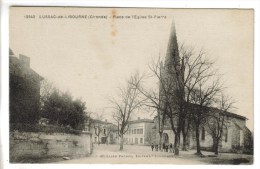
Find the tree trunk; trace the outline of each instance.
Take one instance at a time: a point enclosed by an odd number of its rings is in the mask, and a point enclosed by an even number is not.
[[[200,138],[199,125],[196,125],[196,130],[195,128],[196,132],[196,148],[197,150],[196,155],[202,155],[201,151],[200,142]]]
[[[183,146],[182,150],[184,151],[188,151],[188,143],[187,134],[184,134],[183,132]]]
[[[177,132],[175,136],[174,149],[174,154],[175,156],[179,156],[179,152],[180,138],[180,132]]]
[[[213,146],[215,155],[218,155],[218,153],[219,141],[217,139],[213,139]]]
[[[161,150],[162,140],[162,132],[159,132],[159,143],[158,147],[159,145],[159,150]]]
[[[120,137],[120,150],[123,150],[123,134],[121,134]]]

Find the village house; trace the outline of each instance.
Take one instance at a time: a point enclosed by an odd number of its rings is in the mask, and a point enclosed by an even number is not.
[[[40,82],[44,79],[40,75],[30,68],[30,58],[24,55],[19,54],[19,58],[15,56],[15,55],[11,49],[9,49],[9,60],[10,64],[9,65],[10,97],[10,123],[26,123],[28,124],[37,123],[39,119],[40,99]]]
[[[154,125],[154,124],[153,120],[147,119],[140,119],[139,116],[137,120],[130,121],[128,125],[128,129],[124,136],[124,143],[127,144],[146,145],[150,145],[155,136],[155,134],[152,129]]]
[[[96,144],[117,144],[119,139],[118,134],[117,126],[111,123],[106,120],[104,121],[90,118],[86,121],[85,122],[85,127],[83,131],[90,131],[88,132],[92,133],[92,142]]]

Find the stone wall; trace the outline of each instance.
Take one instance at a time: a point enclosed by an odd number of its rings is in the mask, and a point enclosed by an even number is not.
[[[50,133],[37,132],[39,133],[33,132],[22,132],[16,131],[14,132],[10,132],[10,162],[19,162],[24,159],[34,159],[58,157],[67,157],[71,158],[86,157],[92,153],[92,143],[91,139],[92,135],[86,132],[82,133],[79,135],[60,133],[54,133],[48,134]]]

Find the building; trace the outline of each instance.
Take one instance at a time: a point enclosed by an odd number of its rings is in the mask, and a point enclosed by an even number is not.
[[[222,131],[222,137],[220,140],[219,146],[219,150],[222,152],[236,152],[241,153],[249,150],[249,145],[246,143],[252,141],[250,137],[247,136],[251,134],[250,130],[246,127],[246,118],[237,114],[225,111],[221,111],[214,108],[209,108],[212,110],[208,113],[219,113],[223,115],[225,119],[224,118],[224,123]],[[201,126],[200,139],[200,144],[202,149],[211,150],[213,146],[214,140],[212,136],[212,126],[218,125],[216,124],[212,124],[206,123]],[[190,145],[191,149],[196,147],[194,137],[194,131],[193,133],[190,141]]]
[[[130,121],[128,125],[128,129],[124,136],[124,143],[127,144],[147,145],[150,145],[154,139],[155,135],[154,130],[152,130],[155,124],[154,124],[153,120],[146,119],[142,119],[138,118],[137,120]]]
[[[162,83],[159,89],[160,96],[162,100],[168,96],[166,101],[161,101],[162,107],[168,106],[165,111],[171,110],[171,112],[174,112],[178,106],[175,101],[177,97],[178,98],[184,97],[184,94],[181,95],[181,90],[177,91],[177,87],[185,90],[184,83],[184,78],[185,68],[181,66],[178,46],[175,26],[173,22],[172,26],[167,50],[165,60],[162,71],[163,80],[166,84],[162,89]],[[223,152],[244,152],[245,147],[252,148],[252,134],[246,126],[246,118],[242,116],[238,115],[234,113],[223,111],[213,108],[203,107],[207,109],[207,113],[216,113],[216,115],[222,115],[223,118],[225,118],[224,124],[224,128],[221,129],[223,134],[219,144],[219,150]],[[170,122],[169,117],[166,117],[165,124],[162,128],[163,130],[160,138],[159,131],[159,123],[162,123],[157,116],[154,120],[156,124],[154,128],[152,128],[156,130],[156,137],[154,142],[158,144],[160,139],[162,143],[169,144],[174,144],[175,136],[172,130]],[[213,128],[209,125],[217,125],[215,124],[205,124],[208,122],[201,122],[199,131],[200,135],[200,144],[202,149],[213,149],[213,144],[216,139],[213,140],[211,129]],[[188,136],[188,144],[189,148],[196,148],[195,133],[195,124],[193,123],[189,131]],[[180,145],[183,146],[183,138],[181,133],[180,140]],[[168,95],[169,92],[174,93],[175,91],[175,95]],[[177,119],[172,123],[177,125]],[[196,110],[196,108],[192,110],[191,111]],[[184,102],[186,100],[183,98]]]
[[[88,121],[85,121],[85,127],[84,131],[88,131],[92,133],[92,142],[96,144],[117,144],[118,142],[119,137],[118,136],[118,131],[117,126],[111,123],[106,120],[105,121],[94,119],[88,119]]]
[[[226,112],[220,112],[220,109],[218,113],[224,113],[225,120],[225,124],[223,128],[222,135],[219,145],[219,151],[222,152],[248,153],[252,153],[253,149],[252,145],[253,145],[252,133],[250,131],[246,126],[246,121],[247,119],[243,116],[238,115],[234,113]],[[200,137],[199,135],[201,150],[208,150],[213,151],[213,145],[214,141],[211,132],[210,127],[208,123],[204,123],[200,128]],[[169,144],[171,143],[174,144],[175,136],[171,128],[171,126],[168,119],[165,123],[163,129],[162,138],[162,143]],[[188,134],[188,149],[196,149],[196,137],[194,127],[191,128]],[[154,120],[156,125],[154,127],[156,135],[155,140],[152,141],[156,144],[159,144],[159,140],[160,138],[159,133],[158,120],[156,116]],[[183,143],[183,137],[181,133],[180,140],[180,149],[182,149]]]
[[[30,68],[30,58],[26,56],[20,54],[18,59],[15,55],[11,49],[9,49],[9,67],[10,101],[10,123],[29,123],[27,124],[37,123],[39,119],[40,97],[40,82],[44,79],[40,75]]]

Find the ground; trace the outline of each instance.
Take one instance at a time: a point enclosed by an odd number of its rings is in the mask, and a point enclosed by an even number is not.
[[[206,156],[202,157],[194,156],[195,150],[185,151],[180,151],[180,154],[177,158],[173,153],[165,152],[160,152],[152,151],[150,147],[148,146],[128,145],[124,145],[124,150],[120,151],[119,149],[119,145],[105,145],[99,144],[101,145],[94,145],[93,153],[88,157],[77,159],[68,160],[59,162],[57,163],[92,164],[94,163],[111,164],[115,163],[120,164],[162,164],[252,164],[253,160],[253,156],[251,155],[238,154],[224,153],[219,154],[219,156],[214,156],[213,152],[201,152]]]

